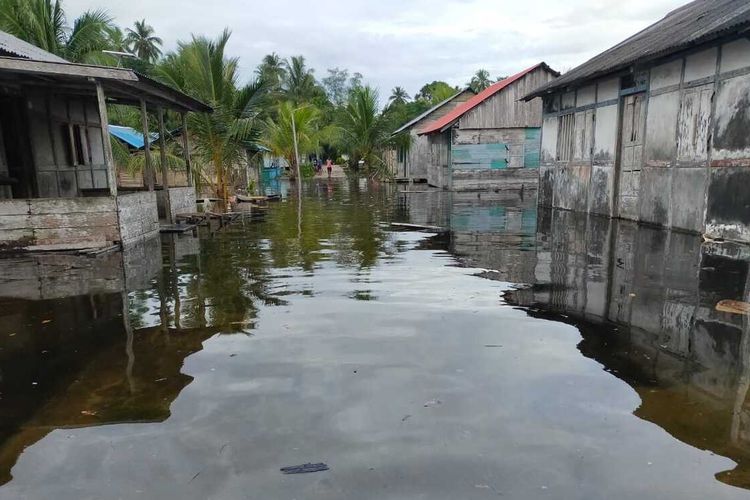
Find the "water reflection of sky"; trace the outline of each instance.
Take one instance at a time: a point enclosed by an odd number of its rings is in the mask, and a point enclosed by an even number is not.
[[[119,257],[121,281],[97,281],[68,298],[52,292],[72,282],[38,275],[34,282],[49,298],[1,299],[0,341],[2,365],[0,427],[1,498],[484,498],[501,494],[509,498],[742,498],[749,483],[745,480],[746,319],[717,314],[712,307],[719,298],[741,299],[747,288],[747,261],[736,255],[719,255],[690,237],[537,210],[533,200],[508,197],[395,192],[383,186],[321,183],[307,187],[301,221],[294,200],[274,205],[262,221],[240,222],[213,233],[203,228],[200,237],[170,237],[162,247]],[[313,461],[329,463],[330,472],[294,478],[280,475],[279,467]],[[390,230],[390,219],[446,227],[450,232],[436,235]]]

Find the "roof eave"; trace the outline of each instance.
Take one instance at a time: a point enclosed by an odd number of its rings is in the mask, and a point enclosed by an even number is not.
[[[712,33],[695,40],[665,48],[661,50],[611,67],[591,74],[560,83],[553,81],[548,85],[543,86],[522,98],[525,102],[538,97],[562,92],[572,88],[578,87],[587,82],[605,77],[622,71],[630,66],[652,62],[667,56],[734,35],[747,36],[750,32],[750,21],[734,26],[730,29]],[[588,63],[588,61],[571,70],[574,71]],[[599,55],[603,54],[612,49],[608,49]]]
[[[414,126],[434,112],[442,107],[452,101],[460,95],[467,91],[471,91],[470,87],[466,87],[443,101],[432,107],[426,111],[405,124],[391,134],[394,136]]]
[[[6,71],[12,74],[27,75],[31,77],[64,78],[79,80],[95,80],[100,81],[106,86],[123,91],[127,90],[128,94],[135,97],[141,95],[145,98],[151,98],[180,111],[189,111],[210,113],[214,110],[206,104],[162,83],[140,74],[130,69],[52,61],[41,61],[10,57],[0,57],[0,71]]]

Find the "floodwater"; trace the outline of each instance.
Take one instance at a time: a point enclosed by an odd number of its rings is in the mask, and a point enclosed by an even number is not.
[[[563,212],[538,212],[533,199],[499,195],[399,192],[385,185],[308,183],[301,212],[293,200],[273,205],[264,216],[149,243],[127,252],[91,258],[53,255],[0,260],[0,499],[485,499],[719,499],[750,498],[750,373],[747,316],[716,311],[716,303],[723,299],[746,300],[750,286],[750,251],[745,247],[702,242],[699,237]],[[448,234],[408,232],[389,225],[393,221],[450,227]],[[280,467],[325,462],[330,471],[283,476]]]

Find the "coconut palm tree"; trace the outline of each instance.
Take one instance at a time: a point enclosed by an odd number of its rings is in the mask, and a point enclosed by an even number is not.
[[[304,103],[310,103],[314,97],[324,91],[318,86],[312,70],[307,68],[304,56],[293,56],[290,60],[285,62],[286,72],[282,86],[282,90],[285,98],[298,106]]]
[[[410,100],[409,94],[400,86],[396,86],[392,91],[391,95],[389,98],[389,103],[393,105],[399,105],[404,104]]]
[[[324,137],[325,131],[320,127],[322,114],[315,106],[307,104],[296,106],[291,102],[285,101],[279,105],[276,119],[267,119],[265,136],[263,143],[274,155],[284,158],[292,168],[296,176],[299,160],[296,156],[294,141],[294,133],[296,133],[297,147],[297,152],[303,154],[316,150],[320,141]]]
[[[128,52],[128,46],[125,35],[121,28],[117,26],[112,26],[107,30],[108,36],[108,48],[111,50],[121,52]]]
[[[259,79],[243,86],[238,85],[238,59],[227,57],[224,52],[231,34],[229,30],[225,30],[216,40],[194,36],[190,42],[180,42],[176,52],[168,54],[155,70],[157,76],[170,85],[212,106],[214,112],[210,114],[189,114],[188,126],[197,156],[196,166],[203,182],[210,183],[219,198],[228,200],[230,183],[235,175],[239,174],[246,159],[246,151],[257,144],[261,135],[267,88],[264,82]]]
[[[381,154],[388,144],[390,136],[388,126],[388,121],[378,112],[379,92],[368,85],[352,89],[346,106],[340,116],[339,125],[345,150],[349,153],[354,165],[358,164],[359,160],[364,160],[368,174],[384,176],[383,163]]]
[[[103,10],[89,10],[74,20],[71,27],[68,22],[60,0],[0,0],[0,29],[72,62],[95,62],[101,59],[101,51],[110,47],[109,32],[112,26],[112,18]]]
[[[485,69],[479,69],[471,79],[468,85],[475,93],[481,92],[487,88],[493,83],[490,77],[490,73]]]
[[[265,56],[260,64],[256,69],[256,75],[260,78],[265,79],[273,89],[278,89],[282,82],[286,76],[286,65],[284,60],[277,54],[274,52]]]
[[[154,35],[154,29],[143,20],[134,22],[134,29],[126,28],[127,35],[126,40],[128,48],[141,59],[150,63],[158,59],[161,55],[162,39]]]

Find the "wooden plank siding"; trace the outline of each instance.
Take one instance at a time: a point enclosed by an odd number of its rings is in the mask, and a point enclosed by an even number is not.
[[[396,173],[398,177],[403,173],[404,177],[415,180],[428,178],[428,170],[430,163],[431,150],[429,136],[423,135],[418,135],[421,127],[428,123],[441,118],[461,104],[465,102],[476,94],[468,90],[461,93],[445,104],[427,115],[423,119],[416,123],[408,130],[411,137],[411,144],[406,154],[402,156],[396,167]]]
[[[542,65],[486,99],[461,117],[451,130],[450,165],[449,173],[451,189],[457,191],[535,188],[538,182],[538,168],[540,164],[542,113],[542,100],[538,98],[528,102],[520,99],[539,86],[555,78],[553,73]]]
[[[119,241],[118,221],[114,197],[93,197],[91,198],[4,200],[0,202],[0,247],[20,248],[53,249],[99,247],[107,246]]]
[[[527,102],[519,100],[541,85],[552,80],[554,76],[541,66],[502,90],[462,116],[458,124],[460,129],[516,128],[529,127],[541,127],[542,121],[541,97]]]

